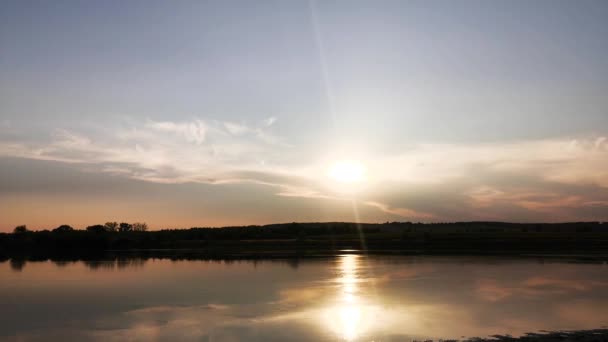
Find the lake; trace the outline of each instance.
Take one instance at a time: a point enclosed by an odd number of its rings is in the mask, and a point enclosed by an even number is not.
[[[5,261],[0,263],[0,340],[48,340],[221,341],[409,341],[413,339],[480,337],[496,334],[518,335],[545,330],[573,330],[599,328],[608,324],[608,266],[605,262],[583,263],[565,259],[543,258],[376,256],[346,254],[330,258],[242,261],[143,259],[132,258],[69,262],[40,261],[36,262]]]

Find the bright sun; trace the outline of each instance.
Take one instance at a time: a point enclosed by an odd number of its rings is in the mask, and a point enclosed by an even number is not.
[[[363,180],[365,175],[365,168],[360,162],[356,161],[340,161],[335,163],[329,168],[328,173],[329,177],[336,181],[344,183],[354,183],[359,182]]]

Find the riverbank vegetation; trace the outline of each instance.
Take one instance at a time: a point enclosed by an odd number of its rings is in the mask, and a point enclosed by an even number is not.
[[[597,222],[546,224],[524,224],[493,222],[419,223],[403,222],[389,222],[381,224],[363,224],[340,222],[318,223],[293,223],[252,226],[213,228],[167,229],[150,231],[145,223],[123,223],[109,222],[80,229],[65,225],[49,230],[31,230],[24,226],[16,227],[13,233],[0,233],[0,257],[96,253],[107,251],[162,250],[174,249],[189,250],[218,255],[253,255],[330,254],[350,249],[354,250],[383,253],[462,254],[575,254],[586,255],[608,253],[608,224]]]

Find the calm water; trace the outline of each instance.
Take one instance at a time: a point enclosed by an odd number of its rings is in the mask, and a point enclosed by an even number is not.
[[[335,258],[292,261],[242,261],[228,262],[206,261],[134,260],[60,263],[48,262],[0,262],[0,339],[33,340],[112,340],[281,341],[401,341],[416,338],[456,338],[497,334],[514,334],[543,330],[597,328],[608,324],[608,266],[603,264],[585,264],[551,260],[460,257],[370,257],[346,255]]]

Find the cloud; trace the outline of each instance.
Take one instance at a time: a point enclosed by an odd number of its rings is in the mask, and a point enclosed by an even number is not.
[[[423,144],[410,147],[400,154],[376,158],[370,168],[370,178],[376,180],[370,187],[367,199],[389,208],[408,208],[403,213],[408,214],[407,210],[432,214],[435,220],[482,220],[535,221],[586,220],[600,220],[608,218],[608,208],[605,204],[608,198],[608,145],[603,137],[598,138],[542,140],[487,144]]]
[[[600,138],[539,140],[523,141],[508,143],[478,144],[422,144],[414,146],[401,154],[380,158],[377,173],[386,179],[432,183],[439,183],[444,180],[465,175],[476,167],[490,168],[496,171],[515,172],[541,172],[547,180],[569,183],[594,183],[608,188],[608,163],[608,142],[604,136]]]
[[[233,135],[241,135],[246,133],[250,131],[250,128],[243,124],[241,124],[230,122],[223,122],[224,126],[229,133]]]
[[[268,127],[272,125],[276,122],[277,118],[273,116],[274,117],[269,117],[264,120],[263,121],[264,126]]]
[[[262,138],[257,132],[261,129],[225,123],[197,119],[187,122],[155,121],[149,120],[127,128],[95,132],[89,135],[65,129],[56,129],[48,140],[20,139],[16,141],[0,141],[0,155],[4,156],[75,163],[97,164],[101,165],[100,169],[114,173],[119,173],[135,178],[149,181],[166,183],[195,182],[213,182],[223,179],[222,174],[228,174],[236,170],[256,170],[270,161],[279,151],[266,137],[271,136],[267,131]],[[244,135],[240,133],[255,131],[256,134]]]
[[[385,204],[371,201],[368,201],[363,203],[365,204],[377,208],[384,212],[392,214],[403,218],[414,219],[419,219],[428,220],[434,218],[434,214],[417,212],[413,210],[406,208],[392,208]]]
[[[167,121],[160,122],[156,122],[152,121],[147,124],[147,127],[160,132],[167,132],[175,134],[181,136],[190,142],[198,144],[202,144],[205,140],[207,129],[206,124],[201,120],[198,119],[190,122],[179,122],[179,123]]]
[[[533,298],[545,296],[561,295],[576,292],[588,292],[596,289],[603,289],[608,286],[607,282],[585,279],[550,278],[543,276],[532,276],[517,283],[513,283],[508,285],[499,283],[496,279],[487,279],[485,278],[477,280],[476,289],[477,296],[485,301],[496,302],[505,300],[513,296],[525,296]]]
[[[269,144],[279,144],[280,142],[278,138],[270,133],[266,130],[276,121],[276,117],[271,117],[262,121],[261,125],[255,126],[250,126],[244,123],[238,123],[227,121],[221,123],[226,131],[233,136],[239,136],[250,135],[254,136],[259,140]]]
[[[339,160],[338,156],[317,161],[296,159],[300,148],[284,143],[267,128],[277,120],[272,116],[256,127],[242,123],[197,119],[179,122],[147,120],[143,122],[131,122],[127,126],[91,132],[58,129],[48,138],[0,138],[0,156],[64,162],[88,168],[97,164],[96,171],[156,183],[175,184],[184,183],[229,184],[250,183],[274,188],[275,194],[284,197],[339,201],[356,199],[358,203],[385,214],[387,218],[427,221],[468,220],[545,221],[574,220],[602,220],[608,218],[608,141],[604,136],[575,139],[536,140],[485,144],[421,144],[406,146],[394,154],[371,154],[362,159],[368,170],[368,181],[356,191],[342,192],[325,176],[328,163]]]

